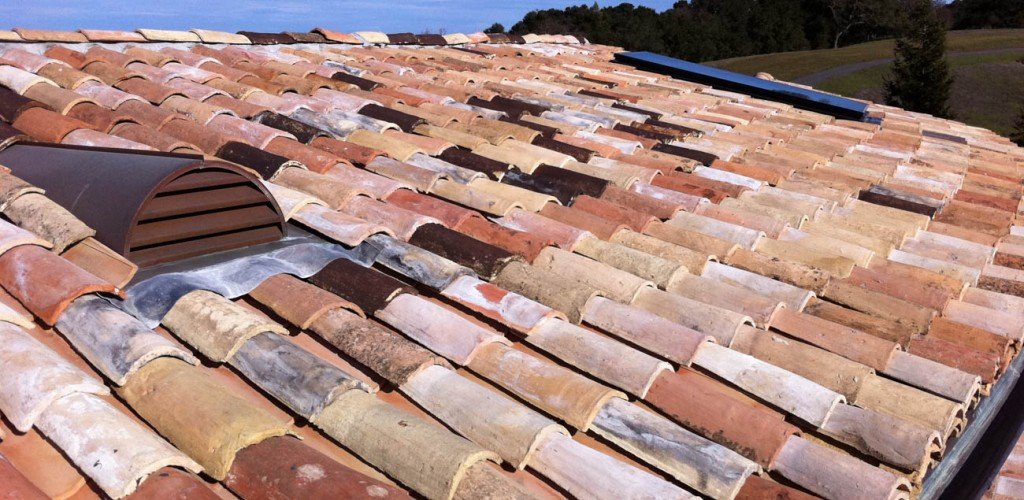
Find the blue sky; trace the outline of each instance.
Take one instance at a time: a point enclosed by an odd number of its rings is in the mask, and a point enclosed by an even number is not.
[[[0,28],[25,27],[44,29],[133,29],[137,28],[172,29],[202,28],[234,32],[238,30],[265,31],[307,31],[318,25],[341,31],[372,30],[390,32],[437,30],[444,29],[448,32],[476,32],[498,21],[509,27],[530,10],[565,7],[594,1],[538,0],[475,1],[471,0],[403,0],[399,1],[343,0],[310,1],[290,0],[133,0],[129,2],[106,0],[0,0],[0,19],[5,26]],[[675,0],[633,0],[633,5],[644,5],[660,11],[671,7]],[[621,0],[598,1],[601,6],[618,5]]]

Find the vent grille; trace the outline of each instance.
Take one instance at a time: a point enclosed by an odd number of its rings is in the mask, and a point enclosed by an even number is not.
[[[200,156],[59,145],[18,143],[0,152],[0,163],[9,167],[14,174],[45,190],[48,197],[68,210],[97,231],[96,238],[142,268],[277,240],[285,235],[285,223],[276,202],[256,177],[242,168],[222,162],[208,162]]]
[[[143,207],[129,237],[128,259],[143,267],[275,240],[283,236],[279,214],[266,195],[245,178],[233,172],[212,169],[187,173],[162,187]]]

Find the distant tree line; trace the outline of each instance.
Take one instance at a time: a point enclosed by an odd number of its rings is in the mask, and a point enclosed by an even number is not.
[[[584,37],[592,42],[620,46],[629,50],[646,50],[695,61],[704,61],[766,53],[839,47],[898,35],[901,13],[909,9],[908,0],[691,0],[676,2],[673,7],[662,12],[628,3],[602,8],[598,4],[532,11],[508,30],[513,34],[570,34]],[[947,27],[956,29],[1024,27],[1024,0],[957,0],[947,4],[935,4],[935,15]],[[505,28],[496,22],[485,31],[502,32]]]

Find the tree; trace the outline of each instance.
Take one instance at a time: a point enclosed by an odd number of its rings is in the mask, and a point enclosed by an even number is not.
[[[949,5],[953,15],[954,29],[999,28],[1018,28],[1024,26],[1024,0],[957,0]]]
[[[1018,113],[1015,119],[1012,131],[1009,136],[1010,139],[1020,146],[1024,146],[1024,104],[1021,104],[1018,109]]]
[[[940,117],[950,117],[948,101],[953,81],[948,63],[945,58],[946,40],[945,28],[937,17],[931,0],[910,0],[905,17],[902,21],[901,34],[895,42],[894,60],[891,72],[884,80],[885,100],[887,104],[898,106],[908,110],[927,113]]]
[[[900,10],[898,2],[891,0],[827,0],[826,3],[835,25],[833,48],[838,48],[843,37],[847,35],[855,28],[884,28],[891,27],[894,15]]]
[[[511,34],[572,34],[596,43],[619,46],[629,50],[647,50],[697,62],[766,53],[823,48],[862,42],[895,35],[896,22],[903,0],[678,0],[668,9],[661,12],[628,3],[603,7],[595,2],[563,8],[531,11],[508,29]],[[968,0],[977,2],[1024,1],[1020,0]],[[948,16],[949,8],[943,7]]]
[[[485,33],[505,33],[505,27],[501,23],[495,22],[489,27],[482,31]]]

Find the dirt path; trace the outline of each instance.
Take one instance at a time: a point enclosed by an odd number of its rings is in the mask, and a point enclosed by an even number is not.
[[[882,65],[891,63],[894,58],[884,58],[869,61],[865,61],[838,66],[827,70],[799,77],[793,80],[794,82],[807,85],[816,86],[830,79],[845,76],[863,70]],[[1024,53],[1024,48],[1005,48],[1003,49],[993,49],[977,51],[960,51],[948,52],[948,56],[958,57],[961,56],[981,56],[1008,53],[1020,52]]]

